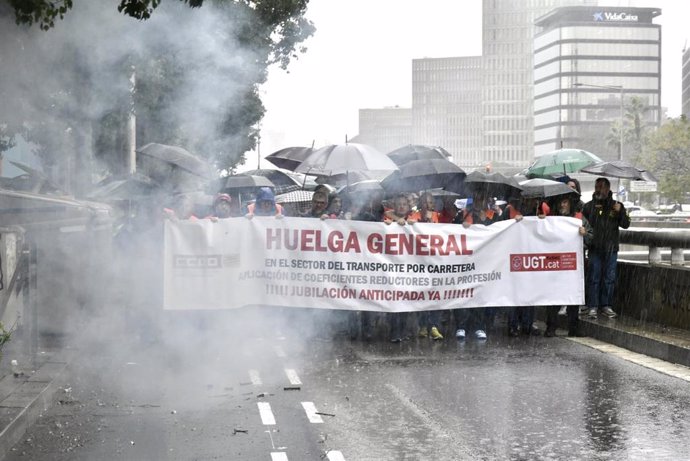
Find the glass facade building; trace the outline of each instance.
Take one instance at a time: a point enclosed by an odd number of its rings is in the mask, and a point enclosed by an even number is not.
[[[475,166],[481,161],[481,101],[482,59],[480,55],[472,57],[459,57],[415,59],[412,63],[412,98],[413,132],[415,143],[441,146],[453,154],[453,161],[460,166],[467,168]]]
[[[534,154],[538,156],[562,147],[573,147],[592,151],[604,159],[627,158],[640,152],[632,152],[634,141],[626,124],[633,114],[637,113],[643,126],[658,126],[661,115],[661,26],[653,23],[653,19],[661,14],[661,10],[656,8],[580,7],[559,7],[536,21],[539,30],[534,39]]]
[[[533,39],[537,29],[534,21],[556,7],[571,5],[593,5],[597,2],[582,0],[483,0],[483,27],[482,50],[484,71],[482,95],[482,128],[483,140],[482,144],[483,160],[498,165],[527,166],[534,158],[533,88]]]

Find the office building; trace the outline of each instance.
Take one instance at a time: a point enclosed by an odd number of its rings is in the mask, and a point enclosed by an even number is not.
[[[465,168],[476,166],[481,160],[481,91],[482,61],[480,56],[460,57],[415,59],[412,64],[412,100],[413,132],[415,143],[442,146],[453,155],[453,162]]]
[[[661,115],[661,26],[653,23],[653,19],[661,14],[661,10],[654,8],[580,7],[560,7],[539,18],[536,23],[539,30],[534,39],[534,151],[537,156],[562,147],[581,148],[595,153],[605,159],[623,158],[634,162],[640,153],[640,133],[650,127],[658,126]],[[638,131],[629,119],[636,114],[640,120]]]
[[[411,108],[402,108],[397,106],[378,109],[359,109],[359,132],[356,138],[354,138],[350,141],[371,145],[382,152],[387,153],[402,146],[413,143],[412,112]]]

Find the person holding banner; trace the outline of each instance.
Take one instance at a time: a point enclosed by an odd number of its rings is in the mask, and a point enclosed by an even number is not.
[[[594,231],[593,237],[588,253],[587,301],[589,309],[588,317],[596,320],[599,308],[604,316],[611,318],[617,317],[617,313],[613,310],[614,292],[616,278],[617,260],[617,255],[619,248],[619,228],[627,229],[630,225],[630,219],[622,203],[613,199],[609,180],[603,176],[595,180],[595,190],[592,200],[584,205],[583,212],[584,217],[588,219]]]
[[[520,332],[525,335],[531,335],[538,336],[541,332],[534,323],[536,314],[536,310],[534,306],[515,306],[510,309],[508,321],[509,327],[509,336],[518,336]],[[542,220],[550,213],[550,209],[546,203],[539,198],[523,198],[518,206],[519,210],[514,217],[518,223],[525,216],[537,216]]]
[[[299,217],[312,218],[328,219],[327,209],[329,201],[328,198],[328,194],[322,190],[319,190],[314,192],[311,203],[311,208],[305,212],[299,215],[301,216]]]
[[[490,225],[501,220],[501,216],[498,211],[490,208],[490,197],[487,189],[484,185],[475,186],[472,195],[472,204],[467,208],[459,212],[454,222],[460,224],[467,228],[473,225]],[[486,327],[486,318],[492,314],[490,308],[461,308],[453,310],[456,324],[456,338],[463,341],[466,337],[466,333],[469,329],[474,331],[474,337],[479,340],[487,340]]]
[[[583,238],[585,249],[591,243],[593,235],[593,230],[588,221],[581,212],[577,211],[578,202],[580,201],[580,195],[574,191],[573,193],[561,196],[555,201],[555,216],[566,216],[581,219],[582,223],[579,229],[579,233]],[[555,336],[558,316],[559,306],[548,306],[546,309],[547,312],[545,337],[551,337]],[[567,306],[568,326],[568,336],[578,336],[579,312],[579,306],[574,305],[572,306]]]
[[[441,311],[437,310],[433,311],[425,311],[418,314],[419,331],[418,336],[425,338],[430,335],[433,340],[442,340],[443,336],[439,331]],[[418,207],[418,211],[411,213],[412,220],[418,222],[439,223],[439,214],[435,210],[435,201],[433,195],[429,192],[425,192],[420,195]]]
[[[393,205],[393,209],[385,212],[382,220],[389,225],[394,222],[402,226],[409,224],[413,224],[417,221],[411,208],[408,195],[404,193],[400,193],[394,198]],[[390,339],[391,342],[398,343],[407,338],[405,331],[409,317],[409,312],[399,312],[397,313],[389,313]]]
[[[255,216],[274,216],[277,218],[283,218],[283,209],[281,205],[275,203],[275,197],[273,191],[268,187],[262,187],[257,194],[255,202],[247,206],[248,213],[244,216],[251,220]]]

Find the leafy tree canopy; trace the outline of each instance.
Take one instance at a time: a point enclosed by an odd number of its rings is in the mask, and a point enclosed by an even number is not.
[[[668,198],[678,201],[683,201],[685,195],[690,189],[690,122],[683,116],[677,119],[673,119],[663,125],[655,132],[649,135],[645,148],[644,162],[646,167],[656,175],[660,182],[660,191]]]

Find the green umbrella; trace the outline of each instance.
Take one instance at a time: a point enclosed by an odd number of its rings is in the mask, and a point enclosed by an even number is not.
[[[600,158],[590,152],[579,149],[568,148],[557,150],[541,156],[526,170],[526,176],[531,178],[538,177],[547,177],[553,175],[563,175],[576,172],[586,167],[595,163],[602,162]]]

